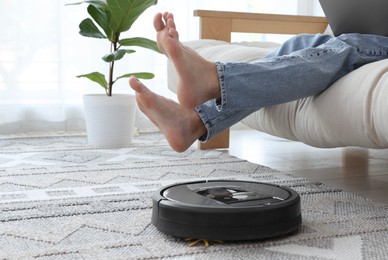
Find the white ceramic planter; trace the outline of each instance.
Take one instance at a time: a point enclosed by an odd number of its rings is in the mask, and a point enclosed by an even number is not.
[[[135,99],[135,95],[118,94],[110,96],[103,94],[97,94],[95,95],[92,94],[88,95],[84,95],[84,109],[88,140],[88,144],[104,148],[118,148],[127,147],[131,144],[132,140],[135,114],[137,107]]]

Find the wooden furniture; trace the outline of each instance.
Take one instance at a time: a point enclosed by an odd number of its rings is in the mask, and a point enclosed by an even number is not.
[[[234,32],[274,34],[289,34],[312,33],[323,33],[326,29],[328,24],[326,18],[322,17],[287,15],[268,14],[248,13],[230,12],[195,10],[193,15],[200,18],[200,39],[212,39],[230,42],[232,33]],[[229,148],[229,128],[214,138],[210,141],[205,143],[199,143],[199,148],[204,149]]]

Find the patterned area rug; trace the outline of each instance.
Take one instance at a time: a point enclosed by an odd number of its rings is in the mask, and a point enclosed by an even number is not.
[[[164,259],[374,259],[386,259],[388,252],[388,207],[324,185],[235,158],[222,151],[200,151],[193,148],[181,154],[172,151],[159,133],[146,133],[135,137],[133,146],[123,149],[97,149],[87,145],[85,135],[54,135],[42,137],[0,137],[0,258],[5,259]],[[189,248],[187,241],[161,233],[150,223],[152,208],[152,194],[159,187],[178,182],[219,178],[249,180],[273,183],[290,187],[299,192],[302,200],[303,224],[297,233],[279,238],[260,241],[228,242],[207,247],[201,242]]]

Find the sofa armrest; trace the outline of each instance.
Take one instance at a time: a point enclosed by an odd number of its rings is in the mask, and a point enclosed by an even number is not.
[[[200,18],[200,39],[211,39],[229,42],[231,41],[232,32],[256,33],[279,34],[321,33],[323,33],[326,29],[328,24],[326,18],[322,17],[289,15],[268,14],[252,13],[229,12],[219,11],[195,10],[193,15]],[[229,148],[229,129],[227,129],[208,142],[204,143],[199,143],[199,149],[205,150],[203,149]]]

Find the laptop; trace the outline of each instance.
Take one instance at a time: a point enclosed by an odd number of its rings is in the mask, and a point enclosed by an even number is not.
[[[329,23],[334,34],[337,36],[344,33],[351,33],[372,34],[388,36],[388,0],[319,0],[325,15]]]

